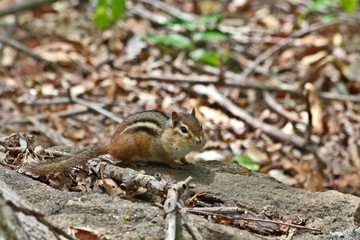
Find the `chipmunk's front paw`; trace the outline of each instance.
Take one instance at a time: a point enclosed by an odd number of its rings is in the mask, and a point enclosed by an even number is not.
[[[182,166],[195,166],[193,164],[187,161],[186,160],[185,158],[181,158],[180,161]]]

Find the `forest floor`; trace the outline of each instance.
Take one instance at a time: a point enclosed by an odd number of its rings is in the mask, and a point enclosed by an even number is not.
[[[111,137],[122,118],[139,111],[157,109],[170,113],[174,111],[190,112],[194,107],[208,137],[207,144],[202,151],[188,154],[187,161],[210,171],[214,160],[231,165],[238,164],[256,171],[254,179],[218,177],[218,183],[238,185],[242,189],[251,189],[258,193],[228,192],[221,192],[221,186],[209,185],[205,188],[195,178],[196,190],[205,192],[213,190],[216,196],[229,204],[240,201],[238,194],[249,197],[241,201],[259,210],[266,205],[275,205],[277,211],[293,219],[297,216],[313,218],[310,222],[313,227],[325,228],[328,238],[333,231],[349,229],[360,195],[360,55],[359,14],[348,14],[336,5],[315,9],[300,20],[299,16],[308,10],[312,1],[219,1],[142,0],[126,1],[127,9],[123,17],[104,30],[97,29],[94,23],[94,7],[87,1],[49,1],[54,3],[5,14],[6,9],[16,2],[12,0],[2,0],[0,6],[0,163],[8,168],[15,169],[24,162],[36,159],[35,155],[52,146],[73,146],[82,147],[106,143]],[[71,191],[88,191],[94,187],[94,181],[73,175],[71,184],[65,184],[54,177],[45,180],[53,186]],[[317,216],[311,216],[312,201],[322,203],[331,195],[331,204],[344,199],[342,206],[322,205]],[[323,213],[332,208],[344,209],[342,225],[329,224],[339,212]],[[288,190],[287,203],[273,197],[278,193],[267,191],[278,188]],[[286,185],[279,184],[258,173],[269,175]],[[330,217],[320,224],[315,222],[326,215]],[[176,181],[184,180],[192,171],[186,167],[189,172]],[[334,190],[355,196],[344,195],[328,190]],[[149,166],[145,172],[154,173]],[[252,180],[261,186],[251,184]],[[323,20],[331,15],[331,19]]]

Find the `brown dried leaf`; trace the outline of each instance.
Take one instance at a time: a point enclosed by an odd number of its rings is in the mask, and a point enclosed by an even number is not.
[[[107,192],[110,196],[117,196],[123,193],[123,192],[118,185],[113,179],[109,178],[103,178],[105,179],[98,180],[99,185],[104,187]]]
[[[81,227],[83,228],[74,227],[70,227],[68,231],[67,231],[70,235],[75,237],[76,239],[83,240],[106,240],[107,238],[101,234],[100,234],[98,230],[94,230],[89,228]]]

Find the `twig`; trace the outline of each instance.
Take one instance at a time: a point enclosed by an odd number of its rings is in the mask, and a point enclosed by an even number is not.
[[[17,4],[2,10],[0,10],[0,17],[10,14],[13,14],[24,10],[36,8],[39,6],[52,3],[58,1],[56,0],[34,0],[32,1],[28,1]]]
[[[186,214],[185,212],[186,210],[181,208],[181,205],[178,203],[177,202],[178,212],[181,217],[189,232],[193,238],[193,239],[198,240],[202,240],[203,238],[196,227],[195,227],[193,223]]]
[[[223,214],[220,214],[215,211],[209,210],[211,211],[202,210],[205,208],[184,208],[185,211],[195,213],[205,214],[207,215],[212,214],[218,216],[219,216],[230,219],[241,220],[251,221],[264,222],[272,223],[280,225],[284,225],[302,229],[304,229],[321,232],[321,230],[320,229],[303,226],[284,222],[274,221],[276,220],[264,219],[248,217],[239,217],[241,216],[234,217]],[[208,210],[212,208],[210,207],[206,209]]]
[[[215,102],[242,120],[247,124],[253,128],[257,129],[261,129],[264,133],[277,140],[286,144],[290,143],[298,148],[303,149],[308,151],[314,155],[318,162],[319,168],[324,169],[326,165],[326,161],[318,154],[315,144],[310,145],[306,145],[305,139],[297,135],[288,135],[284,133],[277,128],[271,125],[263,123],[257,119],[253,117],[244,110],[240,108],[227,98],[219,93],[214,87],[201,85],[193,85],[192,90],[201,95],[205,95],[215,100]]]
[[[188,188],[189,182],[193,179],[190,176],[183,181],[173,184],[158,177],[149,176],[142,173],[129,168],[122,168],[109,164],[104,167],[103,174],[109,176],[114,179],[123,182],[119,187],[123,190],[128,190],[134,187],[143,187],[154,193],[158,195],[164,195],[166,192],[166,199],[164,205],[164,210],[166,214],[166,218],[167,226],[166,235],[165,239],[170,240],[175,239],[176,231],[176,210],[178,198],[182,194],[184,190]]]
[[[195,207],[193,208],[185,208],[186,212],[188,210],[186,209],[200,210],[206,212],[216,213],[223,214],[235,214],[244,213],[245,211],[245,209],[238,207],[227,207],[223,206],[221,207],[203,207],[199,208]]]
[[[85,113],[90,111],[92,109],[87,108],[79,110],[64,111],[53,114],[58,117],[66,117],[81,114]],[[19,119],[1,120],[0,121],[0,125],[11,124],[19,124],[30,123],[30,120],[27,118],[19,118]],[[50,116],[46,115],[48,116],[43,116],[33,117],[40,121],[42,121],[46,120],[50,118]],[[99,105],[104,107],[106,105]]]
[[[169,5],[166,3],[161,1],[155,0],[139,0],[139,2],[145,3],[151,5],[168,13],[168,14],[181,19],[192,20],[192,21],[195,20],[195,16],[185,13],[174,7]]]
[[[307,121],[305,137],[306,141],[307,144],[311,144],[311,140],[312,126],[312,115],[310,101],[310,89],[305,88],[304,91],[305,98],[306,102],[306,110],[308,117],[308,121]]]
[[[164,180],[161,177],[160,179],[134,170],[129,168],[123,168],[115,166],[111,164],[107,164],[104,168],[104,175],[109,176],[114,179],[122,182],[120,188],[125,191],[130,189],[135,186],[136,187],[143,187],[156,194],[161,195],[165,194],[170,184],[169,182]]]
[[[72,88],[71,90],[70,88],[70,97],[72,101],[85,106],[92,110],[97,112],[109,118],[118,123],[121,123],[123,120],[111,112],[103,108],[99,105],[91,103],[83,99],[78,98]]]
[[[13,34],[14,29],[17,24],[18,20],[18,15],[20,14],[16,14],[14,17],[14,21],[8,25],[6,30],[5,37],[8,38]],[[0,43],[0,54],[2,54],[3,46],[5,44]]]
[[[190,175],[188,178],[181,182],[179,182],[175,184],[171,184],[168,189],[167,194],[167,198],[164,203],[164,210],[166,214],[167,229],[165,235],[165,239],[168,240],[175,240],[176,236],[176,210],[178,198],[188,186],[189,182],[193,179]]]
[[[48,127],[40,123],[40,121],[34,117],[28,117],[28,119],[34,126],[37,129],[41,132],[48,138],[56,145],[65,145],[70,146],[68,145],[73,145],[73,142],[70,140],[64,137],[60,134],[55,131],[55,130]]]
[[[266,59],[276,52],[278,51],[287,45],[293,42],[296,38],[301,37],[319,29],[327,27],[333,25],[342,23],[349,20],[350,19],[346,19],[340,18],[342,19],[337,19],[327,22],[319,22],[309,26],[308,28],[299,30],[290,35],[289,37],[281,41],[276,45],[267,50],[256,58],[251,66],[246,68],[242,73],[241,75],[241,79],[245,79],[251,72],[255,70],[256,67]]]
[[[268,91],[264,91],[263,93],[265,103],[266,102],[270,109],[271,109],[280,115],[284,117],[290,121],[297,123],[306,124],[294,114],[286,110],[279,104],[276,101],[273,97]]]
[[[17,100],[17,103],[21,104],[34,105],[47,105],[62,104],[71,103],[71,102],[70,98],[66,97],[59,97],[57,98],[52,98],[38,99],[38,98],[33,100],[25,99],[21,99]]]
[[[214,76],[196,76],[174,75],[164,75],[158,76],[146,74],[131,73],[127,73],[127,77],[140,81],[148,81],[155,80],[164,82],[175,83],[180,83],[201,84],[210,84],[219,85],[218,77]],[[239,75],[233,73],[227,74],[231,72],[226,71],[225,76],[227,76],[225,83],[220,86],[245,88],[262,90],[263,91],[278,92],[282,92],[291,94],[303,97],[303,92],[298,90],[286,89],[279,88],[277,87],[267,86],[263,84],[257,83],[252,82],[252,83],[242,81],[235,78]],[[356,102],[360,102],[360,95],[345,95],[336,93],[326,92],[318,92],[319,97],[329,100],[349,101]]]
[[[47,64],[52,66],[56,69],[58,70],[62,70],[62,67],[61,67],[55,63],[46,59],[35,53],[32,50],[21,43],[14,39],[11,39],[6,37],[0,36],[0,42],[1,42],[16,49],[25,53],[39,61],[44,62],[42,63]]]

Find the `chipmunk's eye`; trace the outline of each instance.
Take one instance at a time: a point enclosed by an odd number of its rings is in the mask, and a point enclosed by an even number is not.
[[[182,127],[180,128],[183,134],[184,133],[188,133],[188,129],[184,126],[180,126]]]

